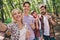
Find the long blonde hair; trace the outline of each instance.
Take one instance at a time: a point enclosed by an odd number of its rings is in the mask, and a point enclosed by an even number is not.
[[[22,13],[20,14],[23,15],[21,10],[18,8],[15,9],[12,10],[12,15],[13,17],[13,13],[17,10]],[[21,19],[21,23],[23,23],[23,19]]]

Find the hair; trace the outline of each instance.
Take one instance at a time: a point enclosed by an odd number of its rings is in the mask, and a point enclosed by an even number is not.
[[[44,6],[39,7],[42,8],[44,7],[46,10],[46,5]]]
[[[18,8],[15,9],[13,9],[12,12],[13,13],[17,10],[20,12],[21,12],[22,15],[22,11]],[[11,15],[13,16],[13,14]]]
[[[31,13],[31,15],[35,14],[33,13],[37,11],[33,10]]]
[[[24,2],[23,5],[24,8],[25,4],[29,4],[30,6],[30,2]]]
[[[46,4],[40,4],[39,8],[43,8],[43,6],[46,10],[46,7],[47,9]]]
[[[15,9],[13,9],[12,12],[13,13],[17,10],[20,12],[21,12],[22,15],[22,11],[18,8]],[[23,19],[21,19],[21,23],[23,24],[23,20],[22,22]],[[13,16],[13,14],[11,15]]]

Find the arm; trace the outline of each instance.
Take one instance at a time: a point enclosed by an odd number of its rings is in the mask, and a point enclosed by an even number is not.
[[[56,25],[55,19],[54,21],[53,18],[49,15],[48,14],[48,18],[50,22],[54,25]]]
[[[39,21],[40,21],[38,15],[35,19],[36,25],[36,29],[39,29],[39,24],[40,26]]]
[[[34,23],[32,23],[30,24],[32,29],[33,29],[34,31],[35,27]]]
[[[0,30],[1,32],[5,32],[7,30],[7,26],[5,25],[1,22],[0,23]]]
[[[34,24],[35,20],[32,16],[31,19],[30,25],[33,30],[35,29],[35,22]]]
[[[26,36],[26,40],[29,40],[30,35],[30,31],[28,30],[27,29]]]
[[[9,23],[7,26],[8,30],[7,29],[6,33],[9,37],[11,34],[11,28]]]
[[[38,24],[38,19],[36,22],[36,29],[39,29]]]

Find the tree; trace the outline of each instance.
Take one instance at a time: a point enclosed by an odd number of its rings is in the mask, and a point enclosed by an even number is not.
[[[0,0],[0,8],[1,16],[2,22],[4,22],[4,18],[3,7],[3,0]]]

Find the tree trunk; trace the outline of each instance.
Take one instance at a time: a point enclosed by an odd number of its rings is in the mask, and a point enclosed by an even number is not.
[[[58,16],[57,12],[57,8],[56,5],[55,0],[52,0],[53,7],[54,13],[54,15],[55,13],[57,17]]]
[[[1,16],[2,22],[4,22],[4,18],[3,7],[3,0],[0,0],[0,8]]]

